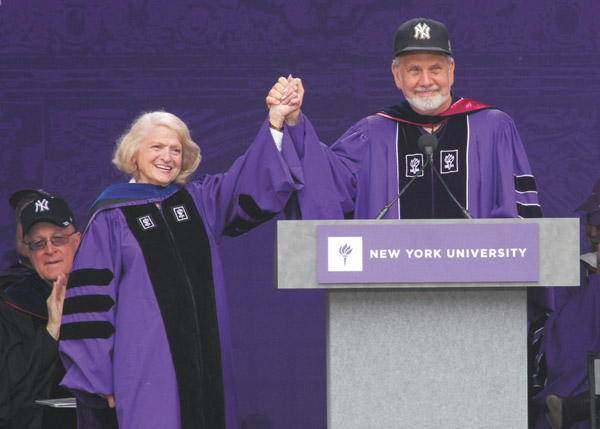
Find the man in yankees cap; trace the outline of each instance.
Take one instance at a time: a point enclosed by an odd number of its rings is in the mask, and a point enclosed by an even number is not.
[[[414,18],[400,25],[394,38],[391,70],[396,87],[403,92],[404,101],[365,118],[356,123],[331,146],[320,145],[317,135],[306,117],[299,112],[289,118],[281,131],[273,129],[274,138],[289,136],[297,149],[298,163],[302,166],[304,187],[298,193],[298,208],[304,218],[375,218],[383,207],[387,205],[413,177],[418,176],[397,202],[392,205],[385,218],[461,218],[463,213],[428,166],[423,171],[425,156],[416,143],[423,134],[434,134],[440,143],[433,151],[432,162],[462,206],[466,207],[475,218],[510,217],[540,217],[541,213],[536,186],[524,148],[512,119],[500,110],[470,99],[463,98],[452,92],[455,68],[448,31],[445,25],[432,19]],[[282,77],[269,93],[266,100],[269,107],[285,101],[284,90],[292,82],[300,87],[300,98],[304,94],[300,79]]]
[[[400,25],[395,33],[391,70],[395,85],[404,95],[404,101],[364,118],[353,125],[330,147],[320,143],[317,134],[307,118],[299,111],[287,118],[282,130],[271,130],[275,139],[287,137],[293,141],[296,151],[287,155],[290,163],[301,165],[303,187],[288,208],[288,213],[307,219],[374,219],[403,190],[403,194],[390,207],[385,219],[432,219],[461,218],[465,213],[451,196],[438,176],[442,177],[457,201],[475,218],[529,218],[542,216],[536,183],[522,142],[512,119],[501,110],[453,93],[455,66],[448,30],[443,23],[428,18],[413,18]],[[530,295],[529,319],[536,319],[550,309],[549,292],[527,288]],[[300,99],[304,94],[301,80],[290,77],[280,79],[265,99],[269,107],[286,101],[284,89],[291,83],[299,86]],[[424,167],[426,156],[418,143],[420,137],[429,134],[435,136],[438,143],[433,150],[430,164]],[[433,167],[441,174],[434,174]]]
[[[290,202],[287,213],[307,219],[374,219],[392,202],[384,219],[442,219],[463,217],[463,210],[453,199],[438,176],[442,177],[445,183],[458,202],[475,218],[529,218],[542,216],[536,184],[523,144],[512,119],[500,109],[460,96],[452,91],[455,75],[455,63],[448,30],[443,23],[427,18],[413,18],[398,26],[393,43],[391,71],[396,88],[403,93],[404,101],[364,118],[353,125],[331,146],[322,144],[307,117],[299,112],[287,118],[282,131],[272,130],[273,137],[292,140],[295,152],[286,154],[288,161],[301,167],[303,187]],[[551,292],[541,288],[528,288],[528,321],[537,320],[551,310]],[[299,87],[300,103],[304,94],[300,79],[281,77],[266,98],[268,108],[285,101],[286,87],[291,84]],[[434,135],[438,147],[431,145],[432,155],[428,166],[424,147],[419,147],[420,136]],[[403,194],[395,201],[401,189]]]
[[[58,384],[65,372],[58,355],[58,343],[66,285],[66,277],[71,270],[74,256],[80,240],[80,233],[76,230],[74,217],[65,200],[54,196],[44,191],[22,190],[12,195],[10,203],[15,210],[21,234],[18,238],[24,246],[18,251],[22,259],[27,259],[35,271],[0,293],[0,384],[0,420],[2,427],[31,429],[54,428],[74,429],[76,425],[75,410],[53,408],[35,404],[36,400],[72,396]]]

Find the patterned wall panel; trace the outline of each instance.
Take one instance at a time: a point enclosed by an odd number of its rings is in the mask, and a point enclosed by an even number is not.
[[[406,19],[424,15],[447,23],[456,60],[456,93],[506,110],[515,119],[538,181],[540,196],[547,216],[570,216],[600,176],[600,145],[597,141],[600,87],[600,12],[594,0],[499,0],[495,2],[431,0],[223,0],[218,2],[183,0],[0,0],[0,158],[3,167],[0,184],[0,262],[5,266],[15,261],[13,219],[6,199],[16,188],[43,187],[62,193],[70,201],[81,223],[90,204],[105,186],[125,179],[109,163],[116,139],[139,112],[163,108],[179,115],[188,123],[205,156],[198,174],[224,171],[252,140],[267,113],[263,98],[278,76],[301,76],[307,90],[303,109],[325,143],[332,143],[353,121],[402,100],[390,73],[392,42],[396,27]],[[274,224],[269,223],[241,238],[224,240],[222,247],[228,282],[236,364],[240,415],[246,429],[326,427],[324,294],[274,290],[272,276]]]

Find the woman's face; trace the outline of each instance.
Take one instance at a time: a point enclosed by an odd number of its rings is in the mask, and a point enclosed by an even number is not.
[[[138,168],[135,178],[138,183],[148,183],[160,186],[166,186],[173,182],[177,177],[181,170],[183,155],[183,150],[177,134],[172,130],[164,126],[159,125],[152,128],[152,129],[142,142],[140,149],[134,156],[133,160]]]

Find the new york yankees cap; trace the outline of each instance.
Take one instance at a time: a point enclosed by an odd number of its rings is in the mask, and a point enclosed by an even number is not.
[[[452,55],[448,31],[446,27],[443,23],[431,19],[423,18],[414,18],[400,25],[396,32],[394,43],[394,58],[400,55],[411,53],[418,51],[422,51]]]
[[[64,199],[57,197],[49,197],[41,196],[29,204],[24,208],[21,214],[21,223],[23,231],[23,237],[27,234],[33,225],[39,222],[50,222],[62,227],[66,227],[72,224],[75,226],[75,218],[67,203]]]
[[[42,189],[36,189],[38,190],[30,189],[22,189],[14,192],[9,198],[9,203],[14,210],[21,203],[23,199],[27,198],[29,199],[33,199],[37,197],[53,197],[58,195],[52,193],[46,190]]]
[[[600,180],[595,183],[592,189],[592,191],[585,201],[575,210],[578,211],[583,211],[587,213],[591,216],[591,222],[596,225],[600,223]]]

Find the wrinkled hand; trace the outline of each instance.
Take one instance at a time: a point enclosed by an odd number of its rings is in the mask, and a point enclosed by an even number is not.
[[[100,396],[108,401],[108,404],[110,408],[115,408],[116,404],[114,394],[107,395],[105,394],[99,394],[99,396]]]
[[[266,103],[269,110],[269,119],[271,125],[279,129],[283,128],[283,121],[292,126],[297,124],[299,117],[304,94],[304,90],[301,79],[294,78],[290,75],[288,78],[280,77],[278,81],[269,92],[266,98]]]
[[[61,321],[62,319],[63,306],[66,292],[67,278],[65,274],[61,273],[54,282],[51,294],[47,300],[48,317],[48,321],[46,329],[55,340],[59,339]]]

